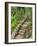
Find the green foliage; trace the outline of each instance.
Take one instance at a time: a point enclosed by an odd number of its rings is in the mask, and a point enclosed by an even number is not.
[[[25,9],[26,12],[24,13],[29,16],[30,15],[32,15],[32,8],[30,7],[31,8],[28,7],[26,8]]]
[[[13,32],[16,27],[20,22],[20,20],[21,22],[25,15],[26,17],[27,15],[30,16],[32,15],[32,8],[26,7],[28,8],[24,7],[11,7],[11,28]],[[31,26],[31,23],[29,23],[29,26]],[[32,21],[30,18],[29,21]]]

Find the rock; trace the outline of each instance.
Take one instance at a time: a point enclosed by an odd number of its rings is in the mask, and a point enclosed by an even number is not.
[[[22,39],[24,37],[22,35],[18,35],[14,38],[17,39]]]

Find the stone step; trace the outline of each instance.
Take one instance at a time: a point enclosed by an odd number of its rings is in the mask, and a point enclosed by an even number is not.
[[[21,39],[25,36],[19,34],[19,35],[16,36],[15,39]]]
[[[24,35],[24,33],[23,32],[19,32],[20,35]]]

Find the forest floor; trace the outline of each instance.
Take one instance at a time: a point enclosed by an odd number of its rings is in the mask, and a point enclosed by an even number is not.
[[[18,33],[17,31],[17,36],[16,34],[15,39],[22,39],[27,38],[31,38],[31,35],[30,37],[32,30],[28,30],[27,27],[27,22],[25,22],[21,27],[19,31]]]
[[[27,22],[24,21],[19,30],[20,31],[17,31],[13,33],[12,34],[12,39],[22,39],[27,38],[25,39],[29,38],[32,38],[32,30],[28,28],[28,22],[26,21]]]

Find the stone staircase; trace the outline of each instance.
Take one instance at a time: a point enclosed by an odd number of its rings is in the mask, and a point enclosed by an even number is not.
[[[31,33],[30,30],[27,29],[28,25],[27,27],[27,22],[25,22],[22,26],[15,38],[16,39],[21,39],[28,38],[30,34],[28,33]]]
[[[12,32],[11,38],[14,39],[21,39],[28,38],[32,38],[31,34],[32,36],[32,30],[30,29],[28,29],[28,22],[26,20],[28,19],[26,19],[24,20],[18,25],[13,33]],[[27,18],[26,16],[25,18]]]

